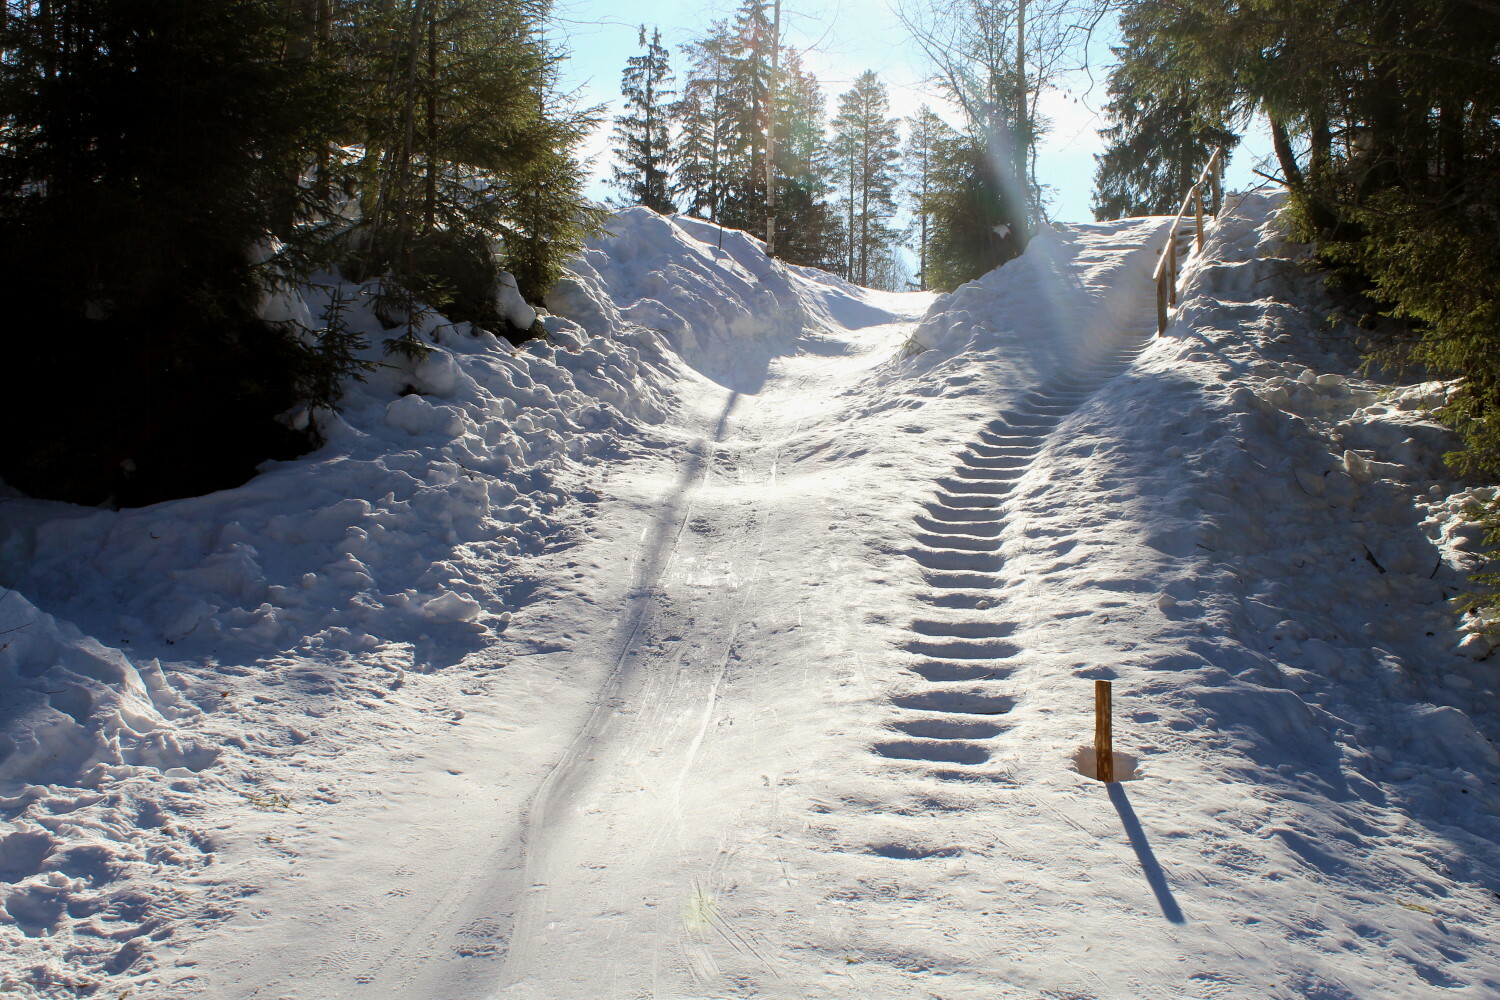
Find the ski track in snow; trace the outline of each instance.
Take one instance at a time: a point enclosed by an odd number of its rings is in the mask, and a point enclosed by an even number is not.
[[[578,261],[547,322],[556,340],[509,361],[494,344],[455,339],[416,370],[382,376],[352,408],[318,474],[363,461],[372,498],[407,477],[431,487],[304,514],[250,483],[268,519],[230,493],[117,517],[28,505],[0,541],[39,560],[25,606],[48,631],[0,657],[23,698],[1,715],[0,768],[68,752],[0,792],[0,936],[17,947],[0,983],[23,996],[589,1000],[757,997],[1354,1000],[1500,996],[1494,683],[1481,640],[1463,639],[1441,609],[1477,556],[1456,512],[1473,492],[1441,471],[1445,432],[1424,415],[1443,387],[1409,386],[1387,396],[1349,376],[1351,352],[1313,332],[1324,304],[1276,234],[1273,200],[1238,201],[1186,268],[1174,327],[1156,339],[1150,273],[1163,219],[1044,230],[1025,257],[944,297],[879,295],[767,260],[747,237],[634,209]],[[137,645],[111,646],[65,563],[91,546]],[[1092,680],[1115,680],[1118,784],[1091,780]],[[114,564],[164,566],[176,590],[132,604]],[[145,560],[132,549],[171,531],[196,539]],[[341,560],[327,566],[321,536],[351,517]],[[76,677],[126,679],[117,703]],[[227,548],[205,527],[236,516]],[[383,550],[385,526],[420,547]],[[159,626],[187,652],[147,640]]]

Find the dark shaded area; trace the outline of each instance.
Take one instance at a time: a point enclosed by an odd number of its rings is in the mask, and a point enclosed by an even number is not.
[[[274,421],[326,375],[350,370],[338,362],[320,373],[318,348],[255,317],[262,286],[250,256],[284,210],[308,127],[318,119],[319,94],[303,66],[264,58],[282,36],[277,9],[254,0],[228,0],[210,5],[170,0],[59,0],[12,13],[0,26],[0,300],[7,302],[6,355],[13,376],[0,408],[10,438],[0,457],[0,477],[35,496],[76,502],[138,505],[238,484],[262,461],[305,451],[312,439]]]
[[[238,486],[252,477],[261,461],[296,457],[314,444],[310,433],[291,429],[274,419],[298,401],[286,374],[299,368],[299,348],[284,331],[252,319],[211,321],[185,307],[165,304],[147,318],[98,321],[75,316],[27,315],[19,327],[37,332],[20,348],[26,374],[0,396],[0,421],[12,431],[0,456],[0,475],[8,484],[34,496],[83,504],[111,503],[131,507]]]

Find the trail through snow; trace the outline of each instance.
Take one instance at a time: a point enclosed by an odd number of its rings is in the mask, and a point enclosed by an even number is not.
[[[1044,230],[1024,257],[946,296],[879,294],[766,260],[755,241],[691,220],[625,212],[553,297],[552,342],[514,356],[453,336],[425,367],[372,387],[324,464],[294,465],[255,482],[361,466],[363,506],[238,512],[236,534],[186,546],[161,515],[86,515],[29,505],[1,539],[38,560],[28,599],[86,624],[85,639],[57,624],[51,649],[140,671],[157,705],[188,691],[167,751],[161,721],[103,729],[117,749],[89,749],[89,724],[64,696],[40,646],[8,668],[40,698],[7,731],[14,747],[71,746],[74,764],[25,789],[0,786],[0,899],[24,955],[4,983],[43,997],[107,987],[169,997],[578,1000],[853,997],[1358,999],[1500,995],[1494,680],[1482,639],[1465,638],[1443,608],[1475,556],[1456,510],[1476,492],[1441,470],[1447,435],[1429,416],[1444,386],[1379,387],[1353,378],[1349,345],[1314,334],[1326,304],[1276,232],[1274,200],[1253,196],[1235,203],[1187,268],[1174,327],[1156,339],[1151,273],[1164,219]],[[139,630],[113,647],[60,568],[81,537],[126,554],[167,536],[178,584],[216,559],[204,611],[173,590],[173,616],[198,617],[169,650],[148,638],[158,623],[102,558],[99,571]],[[1115,681],[1119,784],[1092,781],[1092,681]],[[326,543],[304,541],[333,509],[355,519],[336,564],[302,575]],[[178,521],[223,522],[257,487],[181,504]],[[89,845],[139,866],[93,880],[80,861]],[[223,592],[231,556],[245,609],[267,596],[257,624]],[[332,608],[316,632],[287,580]],[[418,487],[380,500],[401,468]],[[130,897],[162,918],[131,921]],[[195,740],[218,748],[187,769]]]

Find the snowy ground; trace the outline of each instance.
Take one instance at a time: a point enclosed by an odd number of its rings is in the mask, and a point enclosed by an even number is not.
[[[1476,492],[1445,477],[1439,384],[1393,388],[1357,379],[1346,333],[1277,235],[1270,199],[1238,199],[1184,273],[1181,310],[1157,340],[1150,280],[1164,219],[1076,227],[1037,238],[1027,256],[947,297],[882,295],[769,262],[745,236],[632,210],[551,298],[550,341],[515,352],[461,327],[439,329],[440,351],[356,389],[323,450],[225,494],[117,513],[7,498],[0,508],[0,987],[21,996],[603,1000],[644,997],[1393,998],[1500,995],[1497,705],[1487,640],[1462,634],[1444,605],[1479,558],[1475,530],[1454,516]],[[1122,782],[1106,787],[1087,777],[1094,678],[1114,679]]]

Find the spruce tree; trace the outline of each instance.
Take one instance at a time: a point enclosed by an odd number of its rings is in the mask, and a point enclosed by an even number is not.
[[[416,351],[410,308],[418,299],[456,318],[506,330],[494,303],[500,265],[513,272],[524,295],[537,302],[558,275],[563,262],[599,224],[600,216],[583,206],[584,174],[573,152],[597,121],[591,113],[575,111],[556,95],[555,80],[561,55],[548,46],[542,32],[548,5],[544,0],[392,0],[374,8],[352,6],[348,33],[353,40],[346,71],[361,101],[363,150],[352,179],[362,199],[362,219],[352,242],[352,274],[390,281],[393,322],[406,321],[407,333],[395,346]],[[498,265],[492,247],[501,245]]]
[[[1009,200],[1013,188],[1007,184],[1003,165],[998,167],[987,145],[962,132],[941,135],[935,145],[934,162],[926,203],[931,217],[927,262],[927,287],[947,291],[979,277],[1017,256],[1018,250],[1010,230],[1015,218]]]
[[[833,122],[834,145],[845,183],[846,213],[849,240],[848,267],[850,280],[868,286],[882,256],[891,254],[900,231],[890,224],[898,212],[895,202],[900,142],[898,120],[890,115],[888,92],[873,71],[866,71],[856,81],[855,86],[840,96],[838,113]]]
[[[671,99],[675,94],[667,49],[662,45],[659,29],[654,31],[648,44],[644,25],[640,27],[639,43],[645,50],[643,54],[629,58],[622,74],[621,90],[627,112],[615,119],[616,156],[621,161],[612,167],[612,185],[622,193],[624,204],[639,204],[666,215],[676,211],[670,191],[670,172],[677,156],[670,143]]]
[[[1125,45],[1111,49],[1120,62],[1110,72],[1105,116],[1113,123],[1099,132],[1108,145],[1097,157],[1093,211],[1098,220],[1173,213],[1217,146],[1233,147],[1239,138],[1224,125],[1227,99],[1213,100],[1215,91],[1194,83],[1172,67],[1169,52],[1154,44],[1136,16],[1128,13],[1121,19]]]
[[[0,288],[9,312],[11,370],[65,377],[70,391],[59,394],[55,378],[16,379],[0,404],[6,426],[33,428],[0,450],[0,477],[32,495],[89,503],[136,505],[238,484],[264,459],[290,457],[312,444],[308,433],[289,430],[274,418],[300,400],[336,403],[320,390],[359,369],[344,342],[265,323],[256,316],[267,267],[257,266],[272,229],[312,210],[312,192],[294,184],[308,152],[337,122],[318,58],[288,58],[292,40],[281,4],[258,0],[54,0],[42,5],[10,5],[0,26],[0,94]]]
[[[719,21],[706,36],[683,47],[690,64],[681,97],[673,107],[673,117],[681,128],[674,192],[685,199],[685,211],[717,223],[726,182],[726,165],[733,127],[729,94],[729,38],[727,25]]]
[[[804,68],[796,51],[782,49],[774,94],[771,88],[771,25],[767,2],[746,0],[733,23],[717,21],[706,36],[683,48],[688,62],[682,96],[673,109],[681,130],[676,189],[689,213],[764,236],[766,193],[765,154],[767,113],[774,101],[778,138],[771,166],[777,193],[776,255],[792,263],[823,267],[835,266],[839,255],[840,225],[829,202],[831,167],[825,133],[825,106],[820,85]]]
[[[804,70],[797,52],[789,50],[783,54],[776,109],[779,137],[773,164],[778,194],[776,254],[790,263],[832,270],[839,266],[841,238],[840,221],[828,198],[831,192],[831,168],[826,137],[826,113],[822,89],[814,75]]]
[[[730,27],[729,56],[726,95],[731,127],[723,165],[724,189],[718,211],[720,224],[764,235],[766,193],[764,172],[768,111],[772,97],[772,46],[776,44],[771,21],[769,0],[743,0]]]
[[[459,318],[494,324],[497,266],[513,270],[527,295],[538,298],[598,219],[582,200],[583,172],[573,152],[593,121],[560,103],[554,86],[559,55],[544,41],[547,0],[211,0],[53,0],[9,7],[0,23],[0,256],[0,279],[17,329],[47,328],[49,337],[13,337],[13,362],[30,369],[68,368],[84,405],[64,404],[37,384],[5,397],[12,424],[40,422],[52,430],[0,452],[0,476],[33,494],[87,502],[143,503],[237,484],[267,458],[288,458],[316,443],[316,428],[294,432],[275,418],[302,402],[337,407],[342,384],[361,373],[358,338],[336,328],[309,331],[264,322],[256,315],[267,282],[295,280],[314,266],[338,262],[353,276],[379,280],[392,323],[410,319],[420,299]],[[397,346],[420,351],[410,328]]]

